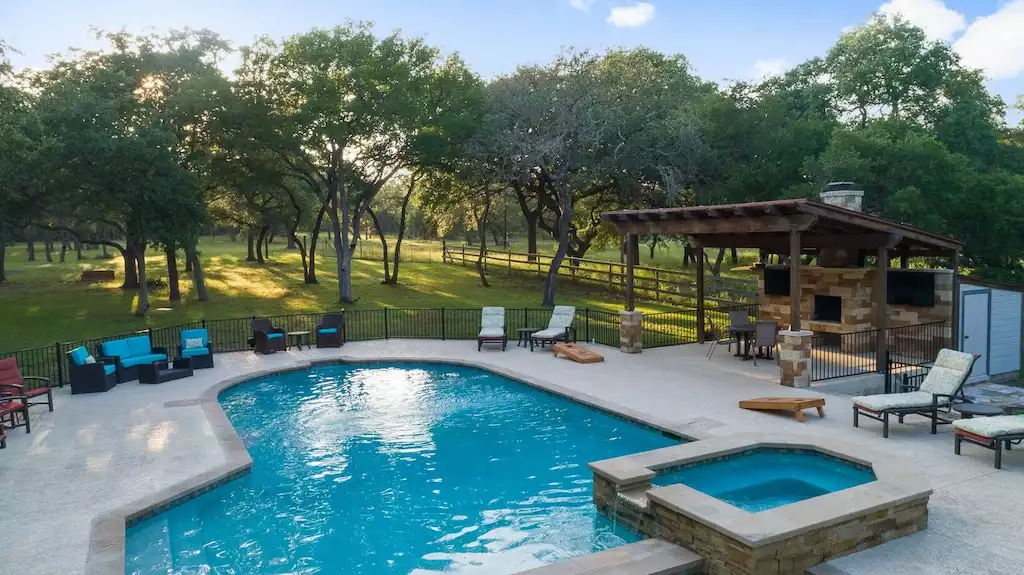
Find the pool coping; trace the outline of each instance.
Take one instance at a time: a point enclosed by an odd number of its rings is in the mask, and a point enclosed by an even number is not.
[[[683,444],[591,463],[590,470],[621,487],[630,487],[650,481],[660,471],[728,456],[758,448],[793,449],[815,451],[870,467],[875,474],[876,480],[850,488],[756,513],[747,512],[683,484],[649,487],[645,497],[710,528],[721,532],[752,547],[767,545],[817,529],[837,524],[852,518],[905,503],[929,498],[933,492],[923,475],[915,469],[889,456],[835,439],[795,440],[786,435],[742,433]]]
[[[417,358],[408,356],[363,358],[344,355],[326,358],[296,360],[291,364],[253,371],[225,379],[211,385],[200,394],[199,402],[226,462],[122,506],[97,515],[91,523],[85,570],[85,575],[121,575],[125,573],[126,549],[126,528],[214,489],[249,472],[254,462],[218,401],[219,394],[231,388],[262,377],[304,370],[320,365],[339,364],[408,363],[428,363],[461,366],[484,370],[623,419],[690,442],[682,445],[696,444],[709,437],[698,425],[669,422],[608,401],[502,367],[484,362],[441,358]]]

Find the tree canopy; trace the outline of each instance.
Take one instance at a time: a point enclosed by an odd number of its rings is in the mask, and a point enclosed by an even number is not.
[[[12,49],[0,42],[0,279],[4,280],[2,247],[34,230],[72,234],[81,241],[111,245],[124,256],[126,289],[139,289],[138,314],[147,310],[144,249],[156,246],[166,251],[176,291],[176,251],[184,250],[188,270],[198,265],[197,237],[204,225],[223,224],[249,236],[250,258],[260,263],[269,236],[284,236],[301,252],[306,283],[316,283],[316,248],[321,233],[330,232],[339,275],[339,301],[352,302],[351,256],[368,225],[377,231],[385,251],[394,250],[394,265],[385,265],[383,282],[398,283],[398,254],[411,217],[417,234],[433,237],[455,229],[477,232],[484,249],[495,202],[514,205],[533,254],[540,234],[556,238],[558,246],[542,299],[546,306],[555,303],[557,265],[583,257],[592,246],[614,240],[598,216],[604,210],[814,197],[828,181],[855,181],[865,190],[865,211],[965,240],[964,262],[974,273],[996,279],[1024,281],[1024,139],[1024,127],[1005,124],[1006,103],[987,92],[981,71],[966,68],[948,45],[929,40],[922,30],[898,18],[879,16],[841,36],[829,51],[773,78],[722,86],[697,77],[684,57],[641,48],[592,53],[567,50],[546,64],[532,64],[484,82],[456,54],[445,55],[421,39],[394,33],[380,38],[365,21],[306,32],[279,40],[263,37],[237,50],[241,63],[229,77],[220,67],[231,47],[213,32],[188,30],[146,36],[101,32],[106,49],[59,54],[46,71],[16,70],[4,55]],[[389,246],[383,227],[398,232],[397,245]]]

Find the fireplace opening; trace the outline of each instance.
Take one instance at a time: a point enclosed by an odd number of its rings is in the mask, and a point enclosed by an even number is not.
[[[814,307],[812,319],[817,321],[842,322],[842,298],[837,296],[830,296],[814,295]]]

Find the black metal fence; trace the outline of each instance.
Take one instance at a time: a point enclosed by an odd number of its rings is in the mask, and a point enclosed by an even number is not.
[[[643,348],[653,348],[698,342],[697,332],[698,326],[696,309],[686,309],[644,315],[643,332]],[[708,331],[712,324],[717,327],[730,326],[730,311],[744,311],[749,319],[756,322],[757,314],[757,304],[732,304],[706,308],[703,328]]]
[[[182,330],[206,328],[215,353],[251,350],[252,317],[228,319],[202,320],[176,325],[69,342],[56,342],[52,345],[1,353],[0,358],[15,357],[23,374],[44,376],[62,387],[67,381],[67,352],[84,345],[92,354],[100,354],[99,347],[105,341],[145,334],[149,334],[153,346],[166,348],[170,356],[177,355]],[[345,341],[360,341],[386,339],[400,339],[475,340],[480,330],[481,310],[477,308],[380,308],[345,310]],[[645,315],[643,326],[643,344],[646,349],[697,342],[697,325],[695,308]],[[577,310],[572,326],[579,341],[619,347],[620,342],[620,313],[586,308]],[[506,333],[510,341],[516,342],[519,328],[542,328],[546,326],[552,310],[544,308],[506,308]],[[322,319],[323,313],[268,316],[272,323],[288,332],[305,331],[314,332]],[[729,311],[744,310],[751,317],[756,317],[756,304],[738,304],[706,308],[705,330],[709,319],[715,325],[729,325]]]
[[[894,328],[889,331],[888,350],[885,377],[885,393],[898,393],[915,389],[920,385],[941,349],[946,348],[953,348],[951,328],[947,322],[940,321]]]
[[[810,369],[812,382],[863,374],[878,372],[877,352],[878,342],[878,329],[872,329],[856,332],[835,334],[827,333],[817,333],[812,337]],[[933,361],[940,349],[950,346],[951,341],[949,324],[945,320],[890,328],[885,331],[889,358],[883,364],[887,377],[887,390],[899,386],[890,386],[888,374],[892,372],[909,374],[922,371],[918,368]]]

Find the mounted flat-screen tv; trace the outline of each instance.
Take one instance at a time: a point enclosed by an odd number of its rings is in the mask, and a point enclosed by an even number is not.
[[[928,271],[894,270],[889,270],[887,276],[887,300],[889,304],[895,304],[925,307],[935,307],[935,274]]]
[[[790,272],[789,268],[764,268],[764,290],[766,296],[790,296]]]

